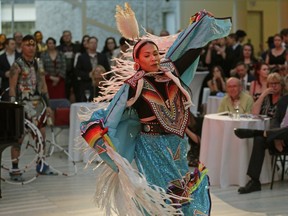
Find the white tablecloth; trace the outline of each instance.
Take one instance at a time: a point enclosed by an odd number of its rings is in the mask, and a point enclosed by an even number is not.
[[[244,119],[234,120],[227,116],[219,116],[219,114],[209,114],[205,115],[202,129],[202,133],[200,155],[200,160],[207,167],[211,185],[218,185],[223,188],[232,185],[244,186],[250,178],[246,174],[253,144],[253,139],[239,139],[234,133],[234,128],[264,129],[269,127],[269,118],[264,121],[252,119]],[[267,183],[271,181],[271,158],[267,150],[266,153],[263,165],[260,179],[261,183]]]
[[[207,109],[206,114],[210,114],[219,112],[218,111],[218,108],[223,98],[224,97],[210,96],[209,95],[207,102]]]
[[[79,103],[75,103],[71,104],[70,111],[70,118],[69,139],[69,153],[74,161],[76,162],[80,161],[87,162],[94,155],[92,150],[88,150],[90,149],[88,147],[87,150],[80,149],[80,142],[81,140],[83,145],[84,141],[85,140],[80,137],[80,123],[81,121],[78,115],[80,111],[85,111],[95,109],[99,107],[100,105],[95,103],[92,103],[83,102]],[[101,104],[102,107],[104,105],[102,104]]]
[[[197,72],[196,72],[194,77],[189,87],[191,89],[192,93],[192,98],[193,104],[196,106],[192,106],[191,105],[190,110],[194,115],[197,115],[199,99],[199,97],[201,90],[202,84],[205,78],[209,72],[207,71],[201,71]]]

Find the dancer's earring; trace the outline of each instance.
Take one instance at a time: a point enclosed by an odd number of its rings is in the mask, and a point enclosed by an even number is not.
[[[134,70],[137,71],[140,69],[140,64],[136,62],[134,64]]]

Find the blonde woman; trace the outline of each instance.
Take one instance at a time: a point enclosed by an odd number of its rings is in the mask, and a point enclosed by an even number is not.
[[[267,89],[263,91],[257,100],[253,105],[252,110],[252,114],[256,114],[266,115],[270,117],[274,116],[277,105],[280,98],[283,94],[284,88],[285,85],[282,77],[277,73],[273,73],[268,75],[267,80]]]
[[[100,82],[104,79],[102,74],[106,72],[105,68],[101,65],[97,65],[94,70],[90,73],[90,76],[92,80],[92,84],[90,92],[90,101],[92,100],[99,95],[100,88],[98,87],[102,84]]]

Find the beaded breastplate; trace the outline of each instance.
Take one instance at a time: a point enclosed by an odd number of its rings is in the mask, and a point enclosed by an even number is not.
[[[154,114],[161,125],[165,130],[169,132],[183,137],[185,132],[186,127],[188,123],[189,117],[189,110],[184,110],[184,106],[183,103],[185,99],[181,92],[175,83],[171,81],[167,82],[166,93],[168,98],[165,102],[163,97],[151,82],[144,77],[144,84],[141,95],[150,106]]]
[[[18,58],[16,61],[17,65],[20,67],[21,71],[18,78],[17,89],[18,98],[21,100],[22,100],[25,98],[29,99],[29,98],[37,92],[37,87],[39,84],[40,83],[37,84],[37,75],[34,65],[30,65],[21,58]]]
[[[21,58],[18,58],[15,63],[19,66],[21,70],[18,77],[17,88],[17,99],[24,107],[25,114],[25,118],[27,118],[32,121],[36,126],[45,122],[45,104],[40,96],[38,87],[41,86],[39,82],[40,82],[40,78],[39,73],[36,69],[36,63],[34,62],[30,64]]]

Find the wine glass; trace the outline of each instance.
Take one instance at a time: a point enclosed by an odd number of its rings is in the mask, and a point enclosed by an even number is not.
[[[85,90],[84,93],[85,93],[86,101],[89,102],[90,94],[90,90]]]

